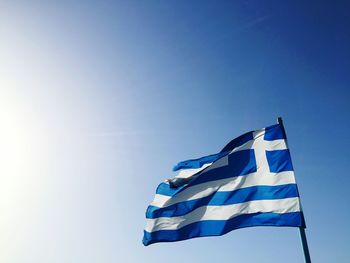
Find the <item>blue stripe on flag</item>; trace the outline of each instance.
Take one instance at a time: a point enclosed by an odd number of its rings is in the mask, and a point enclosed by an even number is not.
[[[270,170],[270,172],[278,173],[284,171],[293,171],[293,168],[290,153],[288,149],[284,150],[282,150],[266,151],[266,156]]]
[[[172,188],[169,184],[165,183],[160,183],[162,184],[159,184],[156,190],[156,194],[159,194],[169,196],[173,196],[177,193],[181,191],[182,191],[183,188],[185,188],[185,186],[175,187],[177,188]]]
[[[188,160],[180,162],[176,165],[173,167],[173,171],[177,171],[181,169],[190,169],[201,168],[204,164],[211,163],[215,161],[228,154],[229,153],[216,153],[218,154],[214,154],[206,156],[201,158]]]
[[[160,242],[170,242],[183,240],[191,238],[209,236],[215,236],[222,235],[236,229],[255,226],[282,226],[301,227],[305,227],[305,221],[302,212],[292,212],[283,214],[275,213],[264,213],[244,214],[233,218],[229,220],[216,220],[200,221],[187,225],[179,230],[162,230],[150,233],[144,230],[143,244],[147,246],[153,243]]]
[[[256,186],[239,189],[233,191],[227,192],[216,192],[211,195],[198,199],[185,201],[174,204],[164,208],[160,208],[155,206],[149,206],[146,212],[146,218],[171,217],[184,215],[192,211],[197,208],[209,205],[214,206],[227,205],[241,203],[256,200],[267,200],[297,197],[299,196],[296,184],[284,184],[286,185],[270,186]]]
[[[257,171],[255,155],[254,150],[250,149],[251,150],[244,150],[232,153],[227,156],[229,162],[225,164],[214,169],[214,164],[203,171],[188,184],[191,185],[195,185],[206,182],[224,179],[228,178],[242,175],[246,175]],[[217,165],[221,161],[226,161],[222,159],[217,161]]]

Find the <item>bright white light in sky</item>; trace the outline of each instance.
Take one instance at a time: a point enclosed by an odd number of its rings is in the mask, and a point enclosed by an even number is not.
[[[20,249],[23,249],[26,245],[23,240],[31,234],[33,229],[31,226],[35,221],[40,208],[37,203],[45,191],[44,182],[44,175],[47,168],[47,142],[45,124],[38,122],[38,115],[28,104],[29,100],[24,100],[20,95],[16,93],[16,88],[13,82],[5,80],[3,77],[0,81],[1,92],[0,103],[0,203],[1,216],[0,217],[0,231],[4,237],[0,239],[0,246],[7,246],[7,253],[11,255]]]
[[[23,163],[25,156],[25,143],[28,142],[28,135],[25,128],[24,121],[15,109],[11,108],[6,101],[2,101],[2,110],[0,113],[1,124],[0,129],[0,133],[1,155],[2,164],[1,168],[3,173],[7,174],[11,174],[13,171],[18,169],[20,164]]]
[[[37,116],[32,107],[28,107],[28,102],[22,100],[20,96],[17,96],[15,87],[11,86],[10,82],[6,82],[2,79],[0,83],[1,88],[2,86],[0,102],[0,144],[1,164],[0,168],[3,179],[16,180],[25,179],[24,175],[40,166],[41,168],[45,167],[45,157],[39,164],[39,157],[42,158],[46,156],[41,156],[46,146],[45,127],[42,123],[38,123]]]
[[[88,247],[95,251],[106,251],[102,253],[94,252],[85,254],[85,263],[96,257],[96,262],[105,258],[99,254],[109,255],[106,249],[112,251],[119,241],[108,242],[112,237],[116,237],[122,225],[118,223],[119,206],[115,201],[119,186],[115,181],[119,173],[115,171],[116,161],[122,152],[120,143],[114,139],[94,135],[119,132],[115,127],[123,113],[120,109],[123,102],[121,92],[109,97],[109,102],[101,96],[105,83],[99,79],[99,72],[96,67],[95,60],[89,61],[90,57],[79,54],[80,49],[75,47],[73,41],[68,41],[69,37],[76,36],[70,29],[58,27],[54,30],[46,23],[37,23],[37,17],[20,9],[0,9],[4,14],[0,29],[1,36],[0,47],[0,231],[0,247],[4,248],[0,256],[0,262],[79,262],[84,256],[81,252]],[[113,106],[113,121],[107,121],[110,117]],[[60,33],[67,34],[66,38],[58,37]],[[95,239],[101,240],[96,244]]]

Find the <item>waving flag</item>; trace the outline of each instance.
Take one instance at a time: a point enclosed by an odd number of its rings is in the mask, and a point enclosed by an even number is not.
[[[147,222],[144,233],[143,244],[147,246],[153,243],[178,241],[196,237],[217,236],[239,228],[257,226],[277,226],[306,227],[300,204],[299,196],[290,155],[287,145],[283,126],[278,124],[266,128],[246,133],[228,143],[219,153],[178,163],[173,170],[181,172],[174,178],[167,180],[158,186],[154,200],[147,209],[146,214]]]

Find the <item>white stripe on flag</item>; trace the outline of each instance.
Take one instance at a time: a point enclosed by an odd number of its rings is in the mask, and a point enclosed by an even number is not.
[[[154,219],[147,219],[147,224],[145,230],[148,232],[152,232],[162,230],[176,230],[195,222],[209,220],[227,220],[243,214],[249,214],[261,212],[285,213],[292,212],[297,212],[301,211],[298,196],[293,198],[289,198],[273,200],[261,200],[253,201],[237,204],[221,206],[207,206],[201,207],[183,216],[175,217],[162,217]]]
[[[220,192],[231,191],[239,189],[244,188],[255,186],[274,186],[286,184],[296,184],[293,170],[274,174],[272,173],[264,175],[254,173],[242,176],[233,177],[216,181],[212,181],[193,186],[186,189],[176,195],[172,197],[158,194],[156,194],[154,199],[151,205],[158,207],[166,207],[180,202],[202,198],[210,195],[216,192]]]
[[[176,178],[188,178],[197,173],[203,170],[212,164],[213,163],[209,163],[202,165],[202,167],[201,168],[185,169],[180,171],[175,177]]]

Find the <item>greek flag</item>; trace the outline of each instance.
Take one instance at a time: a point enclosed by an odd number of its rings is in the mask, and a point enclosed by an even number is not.
[[[222,235],[235,229],[256,226],[277,226],[306,227],[301,207],[289,150],[287,146],[283,124],[277,124],[266,128],[246,133],[228,143],[219,153],[178,163],[172,170],[176,171],[181,170],[175,178],[167,180],[158,186],[154,200],[147,209],[146,214],[147,223],[144,231],[143,244],[147,246],[153,243],[178,241],[198,237]]]

